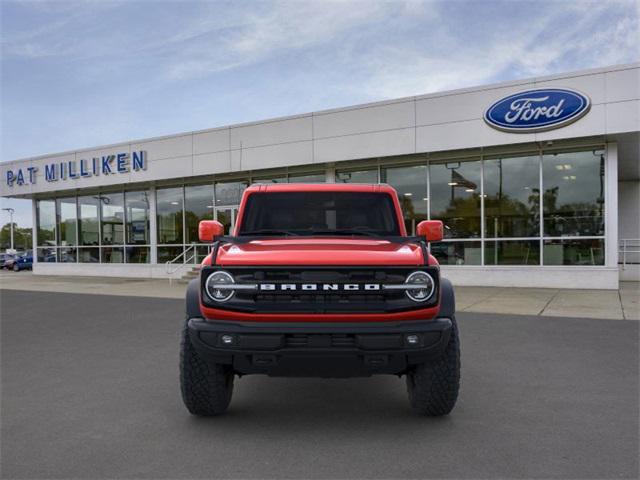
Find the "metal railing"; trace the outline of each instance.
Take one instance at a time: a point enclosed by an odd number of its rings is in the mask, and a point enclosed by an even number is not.
[[[637,239],[619,239],[619,262],[622,266],[624,270],[627,264],[635,264],[639,263],[640,255],[640,239],[636,238]],[[633,261],[629,258],[635,255],[639,256]]]
[[[170,276],[169,280],[171,284],[173,275],[179,271],[187,266],[195,267],[198,265],[197,258],[197,252],[196,248],[197,244],[193,243],[186,248],[178,255],[173,259],[166,262],[166,273]],[[178,261],[182,260],[182,262]]]

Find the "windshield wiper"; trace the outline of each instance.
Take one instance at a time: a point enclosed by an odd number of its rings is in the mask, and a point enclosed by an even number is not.
[[[277,235],[294,236],[298,236],[298,234],[292,231],[287,230],[271,229],[260,229],[256,230],[239,232],[241,236],[248,236],[257,235],[255,236],[264,235]]]

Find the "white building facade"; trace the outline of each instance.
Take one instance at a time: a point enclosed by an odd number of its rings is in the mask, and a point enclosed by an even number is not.
[[[253,182],[330,182],[387,183],[397,188],[409,232],[423,219],[441,219],[445,225],[445,241],[430,245],[446,276],[459,285],[469,285],[615,289],[620,279],[639,280],[639,254],[634,253],[640,237],[640,64],[631,64],[438,93],[98,147],[1,163],[1,196],[33,199],[35,274],[153,277],[180,276],[182,262],[202,259],[210,246],[198,244],[197,225],[201,219],[216,219],[232,227],[242,191]],[[623,265],[620,251],[623,244],[627,246]]]

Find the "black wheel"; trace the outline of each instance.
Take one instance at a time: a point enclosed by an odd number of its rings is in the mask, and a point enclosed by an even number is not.
[[[14,272],[18,272],[20,269],[18,265],[16,264],[13,265],[13,270]]]
[[[449,414],[455,405],[458,396],[460,380],[460,345],[457,324],[455,319],[452,315],[453,326],[448,344],[442,356],[430,362],[418,365],[408,372],[406,378],[409,400],[412,407],[427,416],[439,416]]]
[[[234,377],[232,370],[227,366],[208,362],[199,356],[190,340],[186,321],[182,333],[180,359],[180,383],[183,402],[191,414],[202,416],[213,416],[222,414],[227,408],[232,397]]]

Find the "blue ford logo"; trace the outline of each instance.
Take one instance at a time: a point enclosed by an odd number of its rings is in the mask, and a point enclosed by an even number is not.
[[[587,113],[590,107],[590,99],[585,95],[574,90],[562,89],[535,89],[518,93],[499,100],[486,110],[484,118],[487,123],[494,128],[505,131],[527,133],[558,128],[577,120]]]

